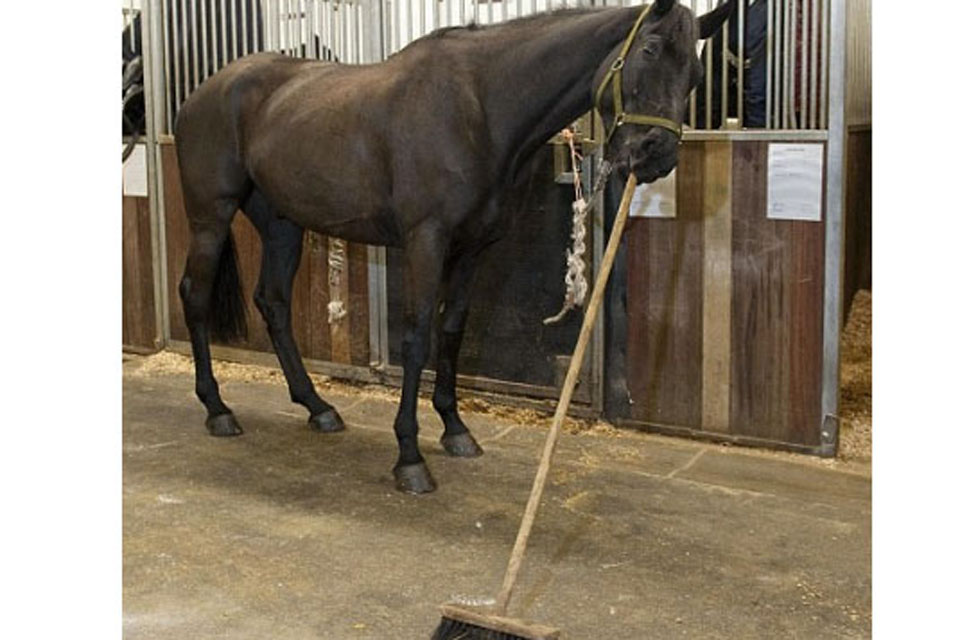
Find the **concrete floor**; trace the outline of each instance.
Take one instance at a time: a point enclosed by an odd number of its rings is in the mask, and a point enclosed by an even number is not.
[[[304,411],[289,402],[285,388],[268,382],[224,382],[220,387],[246,432],[241,438],[218,439],[207,436],[190,375],[136,375],[142,359],[125,357],[123,399],[123,622],[125,638],[425,639],[439,620],[437,605],[459,596],[490,597],[498,588],[534,472],[545,431],[482,414],[464,414],[487,454],[475,461],[447,458],[439,445],[440,423],[433,411],[421,411],[421,447],[441,488],[431,496],[411,497],[394,492],[390,470],[397,453],[391,427],[395,404],[346,388],[324,395],[338,407],[349,428],[344,434],[320,435],[307,430]],[[641,434],[601,435],[562,435],[551,481],[533,535],[510,614],[560,627],[566,638],[869,638],[871,633],[871,482],[868,473],[838,470],[826,462],[779,454],[766,454]]]

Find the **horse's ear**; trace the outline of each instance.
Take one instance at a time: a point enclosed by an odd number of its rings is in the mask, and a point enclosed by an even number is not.
[[[654,8],[654,12],[659,15],[664,15],[672,9],[675,4],[675,0],[656,0]]]
[[[728,18],[733,6],[733,0],[728,0],[726,3],[717,7],[708,13],[698,17],[699,39],[706,39],[714,35]]]

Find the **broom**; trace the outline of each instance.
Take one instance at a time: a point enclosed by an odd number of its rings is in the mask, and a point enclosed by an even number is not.
[[[558,629],[506,617],[507,610],[524,555],[527,543],[540,502],[559,432],[569,406],[603,294],[627,218],[628,209],[636,187],[636,177],[631,173],[628,179],[585,315],[578,339],[546,440],[535,479],[495,605],[488,607],[477,607],[455,604],[441,605],[442,620],[432,635],[432,640],[544,640],[560,638]]]

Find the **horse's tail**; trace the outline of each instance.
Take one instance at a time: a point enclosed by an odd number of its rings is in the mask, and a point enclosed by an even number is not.
[[[220,342],[231,342],[245,339],[247,335],[246,310],[238,266],[235,241],[230,231],[221,253],[211,295],[209,310],[208,326],[213,339]]]

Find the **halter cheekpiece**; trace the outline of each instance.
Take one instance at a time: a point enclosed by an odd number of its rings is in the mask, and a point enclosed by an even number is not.
[[[629,113],[624,111],[622,93],[622,71],[626,57],[635,40],[642,23],[654,5],[650,4],[641,13],[623,44],[618,56],[611,65],[600,84],[595,97],[595,108],[600,112],[600,102],[608,84],[612,82],[614,109],[614,120],[613,125],[604,137],[604,142],[609,142],[616,130],[624,124],[631,124],[657,126],[668,130],[679,138],[682,136],[682,124],[667,118],[656,116]],[[601,116],[601,125],[604,129],[603,121]]]

